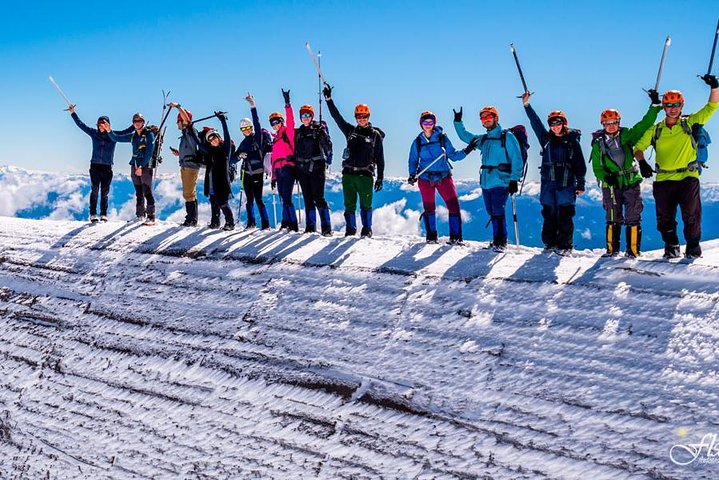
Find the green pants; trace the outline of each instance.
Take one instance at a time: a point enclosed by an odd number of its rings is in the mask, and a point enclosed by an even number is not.
[[[344,174],[342,178],[345,212],[350,213],[355,213],[357,204],[357,196],[359,196],[360,210],[372,210],[372,204],[374,180],[372,176],[349,174]]]

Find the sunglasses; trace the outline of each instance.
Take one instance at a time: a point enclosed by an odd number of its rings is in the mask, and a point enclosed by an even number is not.
[[[310,113],[302,113],[300,116],[300,118],[304,119],[305,118],[312,118],[313,115]]]
[[[356,116],[355,114],[355,119],[368,119],[369,117],[369,115],[365,114],[357,114]]]
[[[602,123],[603,126],[606,126],[617,125],[621,122],[618,120],[614,120],[610,121],[607,121]]]
[[[252,131],[253,127],[251,126],[245,126],[247,127],[242,127],[240,128],[241,132],[245,132]]]
[[[270,122],[271,126],[275,126],[280,124],[284,122],[283,121],[279,119],[275,119]]]
[[[673,103],[664,103],[663,106],[665,108],[672,108],[681,107],[683,103],[679,102],[675,102]]]
[[[140,119],[136,119],[131,122],[133,123],[144,123],[144,120]]]
[[[424,126],[434,126],[436,122],[435,121],[431,119],[423,120],[421,124]]]

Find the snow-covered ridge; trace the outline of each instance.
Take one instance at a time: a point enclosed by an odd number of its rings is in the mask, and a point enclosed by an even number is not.
[[[472,243],[465,247],[419,244],[411,237],[362,240],[267,232],[221,232],[159,224],[156,228],[113,222],[92,228],[80,223],[4,219],[0,224],[0,379],[0,478],[96,479],[101,478],[481,478],[504,479],[565,478],[715,478],[716,465],[696,461],[686,467],[674,464],[668,454],[673,445],[696,443],[716,430],[718,302],[719,241],[707,243],[705,257],[694,263],[662,263],[652,251],[643,260],[605,259],[588,250],[568,259],[525,248],[499,256]]]

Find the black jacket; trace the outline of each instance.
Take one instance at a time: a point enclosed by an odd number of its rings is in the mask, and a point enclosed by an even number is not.
[[[328,100],[327,105],[334,120],[347,139],[347,147],[343,155],[342,174],[352,174],[373,176],[375,171],[375,165],[377,170],[377,179],[383,179],[385,163],[383,149],[383,142],[384,134],[380,129],[373,127],[371,123],[364,127],[348,124],[343,118],[332,100]]]

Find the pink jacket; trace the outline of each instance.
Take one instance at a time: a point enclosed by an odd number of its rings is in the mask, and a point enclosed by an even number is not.
[[[277,132],[272,134],[273,139],[272,152],[272,178],[274,179],[276,175],[275,172],[286,165],[294,166],[294,152],[295,140],[294,136],[295,130],[295,125],[293,111],[291,105],[285,107],[285,123]]]

